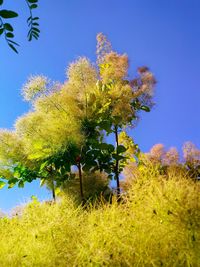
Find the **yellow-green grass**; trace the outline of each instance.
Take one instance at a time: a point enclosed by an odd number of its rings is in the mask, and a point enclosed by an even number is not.
[[[95,205],[85,208],[78,206],[68,197],[57,203],[52,205],[34,201],[26,206],[22,216],[16,216],[10,219],[6,218],[0,220],[0,267],[31,266],[45,267],[52,266],[116,266],[166,266],[170,267],[177,266],[200,267],[200,184],[174,174],[169,175],[167,179],[158,176],[152,172],[150,177],[147,173],[135,181],[120,204],[113,198],[112,204],[107,204],[101,201]]]

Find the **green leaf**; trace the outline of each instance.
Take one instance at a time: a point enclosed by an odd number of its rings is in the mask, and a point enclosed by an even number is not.
[[[61,167],[60,169],[60,173],[63,177],[66,173],[66,172],[65,168]]]
[[[120,160],[125,159],[125,157],[117,154],[113,154],[113,157],[114,159],[119,161]]]
[[[101,143],[99,146],[100,149],[103,150],[107,150],[108,148],[108,144],[106,143]]]
[[[18,46],[20,45],[12,40],[9,40],[9,43],[11,43]]]
[[[30,35],[28,39],[28,41],[31,41],[32,39],[32,35]]]
[[[12,178],[8,180],[8,184],[16,184],[19,180],[16,178]]]
[[[13,32],[14,29],[13,28],[11,24],[7,23],[4,24],[4,29],[9,30],[7,31]]]
[[[40,187],[41,187],[45,184],[46,180],[47,179],[41,179],[40,183]]]
[[[113,131],[111,130],[112,124],[110,120],[104,121],[106,120],[102,121],[98,124],[101,130],[105,130],[106,132],[110,133]]]
[[[4,4],[3,3],[3,0],[0,0],[0,5]]]
[[[14,18],[18,16],[18,13],[15,12],[10,10],[0,10],[0,15],[1,17],[6,19],[9,18]]]
[[[147,111],[145,112],[150,112],[150,108],[147,106],[143,105],[139,108],[142,110]]]
[[[20,188],[24,188],[24,181],[22,180],[20,180],[18,184],[19,189]]]
[[[47,161],[43,162],[40,166],[40,171],[44,169],[48,164],[49,166],[49,162]]]
[[[110,65],[109,63],[101,63],[103,64],[99,64],[99,67],[103,69],[106,69],[111,66]]]
[[[37,202],[38,200],[37,196],[32,195],[31,198],[32,201]]]
[[[117,154],[123,153],[127,150],[123,145],[119,145],[118,147],[117,145]]]
[[[33,18],[31,19],[33,20],[39,20],[39,17],[35,17]]]
[[[108,146],[108,150],[110,153],[114,152],[115,148],[113,145],[109,144]]]
[[[37,0],[28,0],[29,3],[37,3],[39,1]]]
[[[32,33],[32,35],[37,41],[39,37],[39,36],[34,33]]]
[[[5,182],[1,181],[0,182],[0,189],[1,189],[7,184]]]
[[[9,43],[8,42],[9,47],[15,52],[18,53],[17,49],[15,48],[13,44]],[[11,42],[11,40],[8,41]]]
[[[32,17],[30,17],[32,16],[28,17],[27,22],[27,24],[30,20],[31,22]]]
[[[55,195],[58,196],[61,194],[61,190],[58,186],[55,190]]]
[[[37,32],[40,33],[40,30],[37,28],[33,27],[32,30],[33,32]]]
[[[39,34],[35,32],[32,32],[31,35],[33,37],[36,39],[40,38],[39,37]]]
[[[4,28],[1,28],[0,31],[0,35],[4,32]]]
[[[38,5],[36,4],[32,4],[30,7],[30,9],[34,9],[38,7]]]
[[[33,22],[32,25],[37,26],[39,26],[39,23],[35,22]]]
[[[8,188],[9,189],[13,188],[15,185],[14,183],[13,183],[9,185]]]
[[[134,108],[135,110],[139,110],[141,106],[141,105],[138,99],[136,98],[131,104]]]
[[[139,149],[139,148],[138,144],[133,145],[135,146],[135,149]]]
[[[9,38],[13,38],[14,36],[14,34],[10,32],[6,33],[6,36]]]
[[[112,179],[113,178],[113,174],[109,174],[108,177],[108,179]]]
[[[66,161],[64,164],[65,171],[70,172],[71,168],[71,166],[70,162]]]
[[[15,169],[13,174],[15,178],[16,176],[17,179],[20,178],[21,174],[21,170],[19,169]]]

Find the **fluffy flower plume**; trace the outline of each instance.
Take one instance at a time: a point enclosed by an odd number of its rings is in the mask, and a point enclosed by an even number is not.
[[[97,40],[97,51],[96,49],[97,57],[97,63],[98,65],[103,63],[105,59],[105,55],[110,53],[112,51],[112,47],[111,44],[106,37],[106,36],[101,33],[99,33],[96,38]]]
[[[164,145],[162,144],[158,144],[154,145],[151,149],[149,154],[149,158],[153,161],[160,162],[162,159],[165,153],[164,149]]]
[[[191,142],[186,142],[183,146],[183,156],[186,162],[187,163],[195,167],[199,165],[200,165],[200,150]]]
[[[138,68],[138,72],[139,76],[134,79],[130,81],[130,85],[132,88],[133,92],[133,96],[139,100],[142,104],[149,107],[151,109],[154,104],[154,102],[152,100],[154,94],[154,90],[156,82],[154,75],[150,72],[149,68],[145,66]]]
[[[154,163],[159,163],[163,165],[168,166],[177,165],[179,161],[179,154],[176,148],[175,147],[171,147],[170,149],[166,151],[163,144],[155,144],[151,149],[149,153],[147,153],[147,157],[150,158],[148,159]]]
[[[179,154],[176,148],[175,147],[171,147],[164,155],[163,160],[163,164],[168,166],[177,165],[179,160]]]
[[[41,76],[37,75],[38,76],[32,76],[28,79],[27,83],[25,83],[22,89],[22,93],[23,97],[26,101],[32,101],[36,99],[39,96],[44,93],[47,89],[47,85],[49,81],[48,80],[45,76]]]
[[[125,78],[127,76],[128,68],[128,59],[127,55],[123,54],[124,55],[120,55],[115,52],[111,52],[107,54],[106,54],[104,58],[104,62],[100,65],[100,75],[102,79],[105,83],[109,81],[110,80],[117,80]]]
[[[91,85],[95,85],[96,84],[97,76],[96,70],[94,66],[92,65],[88,59],[84,57],[80,57],[79,59],[74,62],[71,63],[68,68],[66,72],[69,83],[77,87],[83,87],[87,85],[87,87]]]
[[[0,162],[4,162],[5,165],[11,164],[12,162],[22,160],[24,157],[24,149],[23,144],[21,140],[14,131],[10,131],[5,129],[1,129],[0,132]]]

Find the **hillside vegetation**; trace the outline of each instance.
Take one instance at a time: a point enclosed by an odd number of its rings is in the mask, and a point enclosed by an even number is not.
[[[161,175],[155,168],[148,168],[134,181],[124,195],[122,200],[119,204],[114,197],[111,204],[100,199],[94,206],[88,202],[84,207],[78,205],[71,198],[66,196],[56,203],[40,203],[35,199],[24,208],[22,215],[17,215],[11,218],[0,218],[0,266],[74,266],[169,266],[200,266],[200,184],[174,171],[165,176]]]

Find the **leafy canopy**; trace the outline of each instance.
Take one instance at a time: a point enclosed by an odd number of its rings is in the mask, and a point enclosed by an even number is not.
[[[14,133],[22,149],[20,154],[10,142],[6,148],[11,152],[6,154],[5,149],[1,148],[0,161],[3,167],[5,164],[10,172],[10,177],[4,175],[4,167],[1,168],[2,176],[19,184],[22,178],[24,182],[37,178],[41,178],[41,184],[49,183],[59,187],[74,176],[72,172],[74,167],[78,168],[78,174],[80,182],[80,190],[83,198],[83,183],[82,179],[86,179],[84,173],[88,173],[88,177],[96,177],[91,173],[100,172],[106,174],[107,178],[116,180],[118,192],[120,194],[119,181],[119,176],[130,158],[136,157],[139,152],[138,147],[127,133],[127,129],[136,125],[141,111],[149,112],[153,105],[152,99],[155,82],[154,76],[147,67],[139,67],[137,76],[129,78],[128,71],[129,64],[127,55],[118,53],[112,50],[111,44],[103,34],[97,34],[97,65],[91,63],[89,59],[82,57],[71,63],[66,72],[67,79],[64,84],[53,82],[45,76],[31,76],[22,88],[22,94],[25,100],[30,102],[31,110],[16,121]],[[107,136],[114,137],[116,144],[108,141]],[[16,176],[15,170],[22,176]]]

